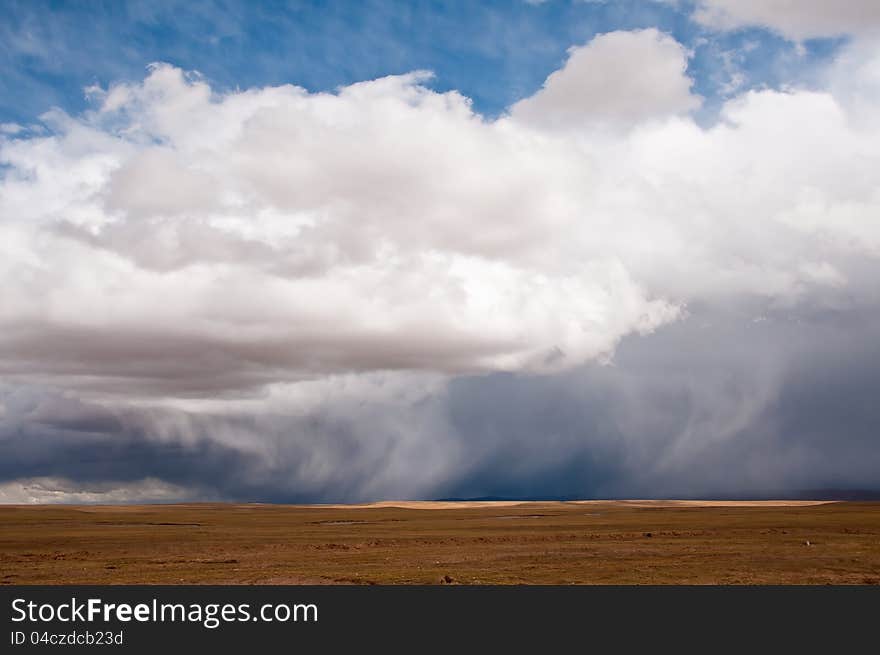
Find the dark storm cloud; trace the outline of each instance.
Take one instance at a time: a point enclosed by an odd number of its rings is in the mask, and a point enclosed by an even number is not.
[[[880,486],[880,408],[874,399],[880,378],[880,315],[873,308],[808,316],[790,312],[774,312],[758,319],[705,308],[687,320],[642,339],[631,339],[622,345],[612,367],[592,367],[550,379],[502,377],[453,381],[451,411],[459,427],[476,445],[494,442],[503,456],[484,459],[483,467],[472,474],[464,489],[454,490],[467,496],[690,496],[788,493],[817,488],[868,488]]]
[[[357,474],[358,467],[369,460],[360,444],[326,418],[311,417],[301,422],[274,417],[190,415],[175,411],[108,410],[96,404],[79,402],[51,393],[25,388],[6,397],[6,415],[0,423],[0,481],[42,478],[68,480],[72,488],[123,487],[150,478],[188,490],[192,498],[218,498],[275,501],[316,502],[326,498],[353,499],[351,485],[363,481]],[[331,456],[338,469],[314,480],[308,471],[321,456]],[[231,446],[217,439],[222,434],[233,435],[237,443]]]
[[[381,498],[716,496],[792,495],[810,489],[868,489],[880,487],[880,408],[875,400],[880,378],[880,313],[869,307],[817,311],[773,310],[761,313],[703,307],[685,320],[649,336],[625,340],[611,365],[597,365],[554,376],[490,375],[458,378],[417,399],[331,395],[302,414],[218,414],[128,407],[114,410],[51,393],[22,389],[6,395],[0,445],[0,478],[6,482],[28,478],[61,478],[83,483],[132,483],[147,477],[191,489],[196,496],[246,500],[305,502],[361,501]]]

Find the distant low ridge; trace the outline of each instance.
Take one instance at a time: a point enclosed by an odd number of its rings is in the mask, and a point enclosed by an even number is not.
[[[685,500],[702,501],[706,500],[727,501],[795,500],[875,501],[880,500],[880,490],[852,489],[838,489],[828,488],[791,491],[772,491],[737,494],[724,493],[700,495],[674,494],[663,496],[646,495],[640,500]],[[537,495],[533,496],[492,496],[436,498],[437,502],[512,502],[516,501],[561,502],[583,500],[632,500],[632,497],[612,496],[601,498],[585,498],[573,495],[563,496],[550,496]]]

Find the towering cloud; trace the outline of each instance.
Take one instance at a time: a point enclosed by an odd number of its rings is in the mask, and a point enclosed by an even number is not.
[[[750,91],[727,101],[716,124],[701,128],[689,114],[701,104],[687,75],[688,52],[667,34],[646,30],[604,34],[575,49],[538,91],[492,121],[476,113],[462,94],[435,92],[425,72],[376,79],[319,94],[292,85],[219,92],[198,76],[164,64],[153,65],[143,81],[90,89],[94,109],[75,117],[54,109],[37,125],[0,134],[0,451],[0,498],[221,497],[316,500],[438,495],[692,493],[841,483],[880,484],[864,456],[872,413],[855,411],[848,442],[830,423],[800,423],[792,403],[830,402],[843,417],[841,391],[822,388],[823,370],[845,356],[867,385],[877,372],[867,365],[877,339],[877,280],[880,246],[880,122],[876,51],[863,43],[848,49],[828,73],[826,88]],[[802,360],[822,352],[822,364]],[[789,386],[796,370],[803,386]]]
[[[8,371],[36,368],[49,374],[93,378],[95,373],[198,386],[229,374],[245,383],[336,371],[410,368],[451,371],[551,369],[575,365],[610,352],[623,334],[651,329],[676,316],[675,304],[650,297],[612,253],[586,258],[559,250],[576,226],[582,203],[569,172],[590,165],[589,156],[524,131],[511,121],[485,122],[458,93],[438,94],[423,87],[424,73],[355,84],[334,95],[309,93],[294,87],[270,88],[218,96],[205,83],[169,66],[157,65],[142,84],[99,91],[100,107],[82,118],[52,115],[53,135],[6,140],[2,154],[10,169],[3,182],[4,251],[3,355]]]

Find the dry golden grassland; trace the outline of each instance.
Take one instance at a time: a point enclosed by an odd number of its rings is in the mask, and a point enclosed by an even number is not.
[[[360,506],[299,506],[206,504],[133,506],[0,506],[0,582],[7,584],[416,584],[433,583],[488,584],[880,584],[880,503],[848,502],[821,504],[625,502],[586,502],[470,503],[388,503]]]

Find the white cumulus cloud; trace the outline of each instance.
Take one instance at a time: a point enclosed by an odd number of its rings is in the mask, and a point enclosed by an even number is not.
[[[627,126],[652,118],[686,113],[698,107],[701,100],[691,92],[692,81],[686,74],[688,56],[685,48],[671,37],[653,28],[637,31],[618,31],[599,35],[585,46],[570,48],[568,59],[563,68],[551,74],[537,93],[515,104],[510,112],[518,120],[540,126],[581,130],[598,127]]]
[[[376,79],[318,94],[291,85],[219,93],[200,77],[163,64],[152,66],[143,82],[90,90],[95,109],[77,117],[55,110],[42,118],[49,131],[0,136],[0,278],[0,373],[12,379],[150,397],[209,395],[346,372],[408,369],[445,372],[561,370],[608,357],[625,335],[646,333],[681,316],[688,303],[743,296],[795,303],[825,289],[865,285],[851,261],[880,253],[880,122],[866,108],[877,96],[872,77],[849,72],[870,70],[877,53],[860,51],[854,63],[842,58],[826,90],[753,91],[730,99],[717,126],[700,128],[688,113],[696,107],[683,46],[656,30],[605,34],[570,52],[569,60],[538,92],[493,121],[478,115],[461,93],[432,91],[425,72]]]

